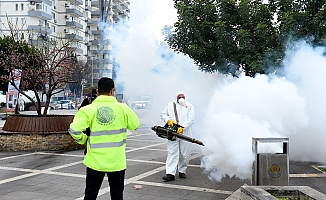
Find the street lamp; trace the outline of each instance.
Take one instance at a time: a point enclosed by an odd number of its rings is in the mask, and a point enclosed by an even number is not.
[[[88,82],[84,79],[82,79],[81,84],[82,88],[81,93],[81,101],[83,97],[83,94],[84,84]]]

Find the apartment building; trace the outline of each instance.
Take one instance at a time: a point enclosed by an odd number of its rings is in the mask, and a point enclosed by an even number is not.
[[[112,49],[108,36],[104,36],[105,30],[111,23],[116,23],[123,19],[128,19],[130,11],[130,4],[128,0],[70,0],[72,1],[58,0],[0,0],[0,30],[2,35],[8,33],[7,19],[9,18],[16,27],[21,27],[25,24],[26,29],[36,32],[40,37],[35,39],[49,38],[51,39],[66,38],[72,40],[71,46],[75,48],[80,58],[85,58],[92,68],[92,72],[86,82],[97,85],[97,81],[102,77],[112,77],[113,69],[115,65],[112,53]],[[103,23],[108,25],[103,27]]]

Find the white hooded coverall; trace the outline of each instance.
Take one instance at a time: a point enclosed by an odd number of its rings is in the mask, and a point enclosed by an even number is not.
[[[176,141],[168,140],[167,148],[168,152],[166,163],[166,174],[176,175],[175,174],[178,166],[178,172],[185,173],[189,162],[191,150],[191,143],[181,139],[177,138]],[[178,124],[184,127],[182,134],[189,137],[193,137],[192,134],[191,126],[194,122],[195,118],[195,114],[193,105],[187,102],[183,105],[181,105],[175,101],[179,122]],[[166,124],[169,119],[171,119],[175,122],[177,122],[175,115],[174,110],[173,102],[169,102],[167,106],[164,109],[161,114],[161,118]],[[185,94],[180,91],[177,93],[177,97],[180,94]]]

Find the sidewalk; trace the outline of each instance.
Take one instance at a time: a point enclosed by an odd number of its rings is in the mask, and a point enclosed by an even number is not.
[[[244,184],[251,185],[251,180],[240,180],[236,178],[223,178],[221,182],[211,182],[200,166],[201,162],[201,156],[200,151],[193,153],[190,162],[186,179],[180,179],[177,175],[175,181],[164,183],[162,178],[165,174],[166,144],[167,140],[157,137],[153,131],[141,121],[142,126],[135,132],[128,136],[127,145],[127,166],[124,196],[124,200],[161,200],[178,199],[189,200],[226,199],[236,191]],[[85,183],[85,167],[82,163],[83,157],[83,149],[78,151],[62,152],[0,152],[0,200],[7,200],[17,199],[26,200],[41,200],[45,199],[68,200],[79,200],[83,199]],[[290,186],[308,186],[320,192],[326,194],[326,177],[325,172],[318,170],[318,163],[308,162],[300,162],[290,161]],[[110,199],[108,183],[104,179],[98,198],[99,200]],[[142,189],[135,189],[139,184]],[[0,127],[3,122],[5,120],[0,120]],[[59,111],[58,112],[66,113],[69,111]],[[72,110],[68,113],[76,112]]]

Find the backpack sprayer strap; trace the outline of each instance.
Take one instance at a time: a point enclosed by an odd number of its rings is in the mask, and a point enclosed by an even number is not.
[[[179,124],[179,121],[177,113],[176,104],[177,103],[173,102],[174,110],[175,115],[176,123]]]

